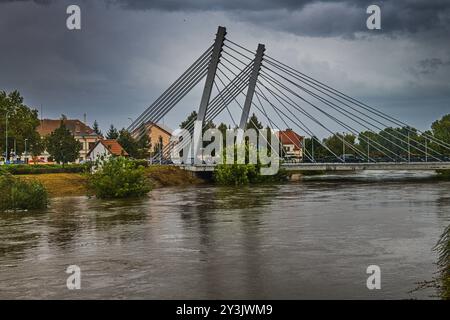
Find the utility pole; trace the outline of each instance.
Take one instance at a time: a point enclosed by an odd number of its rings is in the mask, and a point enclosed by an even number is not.
[[[312,161],[315,162],[314,149],[314,136],[312,136],[311,139],[311,145],[312,157]]]
[[[428,162],[428,140],[425,136],[425,161]]]
[[[367,138],[367,160],[369,164],[370,161],[370,140],[371,139]]]
[[[342,157],[344,163],[345,161],[345,135],[344,131],[342,135],[343,146],[343,150]]]

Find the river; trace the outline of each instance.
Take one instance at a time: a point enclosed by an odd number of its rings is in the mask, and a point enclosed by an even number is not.
[[[278,185],[231,188],[208,186],[154,189],[145,199],[104,201],[85,197],[55,198],[44,212],[3,213],[0,223],[0,299],[71,298],[204,299],[388,299],[433,298],[437,293],[431,288],[410,293],[419,282],[433,279],[437,274],[437,254],[433,249],[445,227],[450,223],[450,182],[434,180],[426,174],[376,173],[339,176],[309,177],[302,181]],[[77,264],[81,270],[81,290],[68,290],[66,267]],[[381,290],[368,290],[366,267],[377,264],[381,270]]]

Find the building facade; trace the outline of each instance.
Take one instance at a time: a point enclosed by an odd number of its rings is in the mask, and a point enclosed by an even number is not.
[[[77,119],[63,119],[64,124],[74,137],[80,143],[82,147],[79,154],[79,157],[76,162],[79,163],[87,160],[87,156],[89,152],[95,145],[99,140],[103,139],[103,137],[95,133],[93,129],[81,121]],[[52,119],[42,119],[37,129],[42,139],[43,138],[48,135],[56,129],[60,127],[61,119],[56,120]],[[46,150],[44,153],[37,157],[39,162],[51,162],[51,157]]]
[[[172,135],[172,130],[161,124],[158,124],[150,122],[145,124],[145,131],[148,137],[150,145],[151,154],[157,153],[154,150],[159,148],[159,144],[162,144],[162,149],[170,143],[170,139]],[[140,130],[138,127],[132,134],[135,138],[139,136]],[[165,157],[169,157],[169,152],[168,150],[164,156]]]
[[[278,132],[278,135],[284,158],[296,161],[300,161],[303,157],[303,146],[304,138],[291,129],[286,129],[286,130]]]
[[[117,140],[111,139],[106,139],[104,140],[99,140],[87,154],[87,159],[90,161],[105,160],[112,156],[123,156],[127,158],[128,154],[118,142]]]

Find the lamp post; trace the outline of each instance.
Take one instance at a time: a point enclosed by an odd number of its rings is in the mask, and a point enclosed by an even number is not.
[[[7,111],[6,113],[5,126],[5,163],[9,160],[8,153],[8,118],[11,111]]]
[[[27,164],[28,163],[27,158],[27,143],[28,139],[27,138],[24,140],[25,144],[25,152],[24,150],[25,155],[24,162]]]

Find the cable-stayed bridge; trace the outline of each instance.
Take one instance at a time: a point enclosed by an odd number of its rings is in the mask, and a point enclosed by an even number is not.
[[[332,87],[301,72],[266,54],[264,44],[259,44],[255,52],[229,39],[225,27],[219,27],[214,41],[182,75],[132,123],[128,129],[137,139],[146,133],[147,123],[157,123],[165,116],[204,79],[204,86],[196,118],[185,124],[184,128],[194,136],[201,136],[203,131],[213,120],[225,115],[229,117],[234,128],[245,129],[251,112],[255,113],[273,129],[293,128],[303,136],[309,139],[310,146],[302,145],[302,162],[289,163],[282,161],[282,166],[289,170],[427,170],[450,169],[450,144],[436,138],[431,132],[423,132]],[[334,151],[318,137],[325,135],[332,135],[341,140],[342,152]],[[193,171],[210,171],[214,169],[214,164],[185,162],[179,165]],[[155,158],[160,159],[167,156],[175,145],[171,143],[161,147]],[[193,147],[194,154],[198,154],[202,141],[194,138]],[[346,134],[354,136],[359,140],[359,147],[347,139]]]

